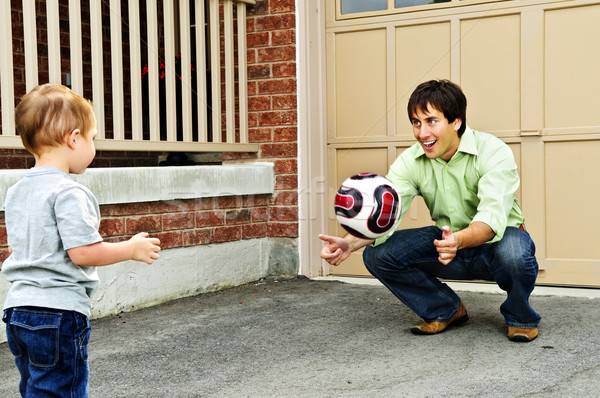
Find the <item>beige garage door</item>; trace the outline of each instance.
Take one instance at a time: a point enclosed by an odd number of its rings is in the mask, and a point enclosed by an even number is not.
[[[329,0],[327,8],[328,179],[330,204],[337,188],[346,177],[359,172],[385,173],[397,155],[415,142],[406,113],[407,98],[419,83],[432,78],[448,78],[460,84],[468,97],[467,123],[475,129],[492,133],[504,140],[512,148],[521,176],[521,188],[518,194],[526,219],[526,225],[536,244],[540,268],[538,284],[586,286],[600,286],[600,245],[597,241],[600,223],[600,175],[597,160],[600,149],[600,4],[586,1],[547,2],[522,0],[518,1],[489,2],[462,0],[423,5],[405,0],[382,0],[370,2],[351,0]],[[424,203],[418,197],[409,210],[400,228],[433,224]],[[368,275],[359,252],[339,267],[329,267],[330,274],[349,275]],[[337,225],[332,205],[329,214],[329,232],[340,236],[345,232]]]

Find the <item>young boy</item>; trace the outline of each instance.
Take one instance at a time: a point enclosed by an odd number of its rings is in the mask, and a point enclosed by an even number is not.
[[[99,283],[96,267],[127,260],[141,261],[150,264],[159,257],[159,240],[144,233],[137,234],[127,241],[112,243],[103,242],[99,233],[100,213],[97,201],[90,190],[70,178],[69,173],[82,174],[95,157],[94,138],[96,134],[96,122],[91,103],[64,86],[53,84],[45,84],[35,88],[23,97],[15,111],[16,128],[26,149],[35,156],[35,166],[22,179],[8,190],[4,206],[10,256],[2,264],[2,273],[12,284],[5,301],[3,319],[6,324],[8,344],[21,375],[20,392],[23,397],[36,396],[88,397],[88,372],[87,347],[90,334],[90,298]]]

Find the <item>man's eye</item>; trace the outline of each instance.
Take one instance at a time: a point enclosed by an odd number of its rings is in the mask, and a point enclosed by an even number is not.
[[[412,122],[413,126],[418,127],[421,125],[420,121],[414,120]]]
[[[438,121],[431,119],[433,120],[428,120],[428,124],[433,125]]]

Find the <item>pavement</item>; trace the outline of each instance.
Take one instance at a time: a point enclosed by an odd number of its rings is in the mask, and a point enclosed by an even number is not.
[[[178,300],[154,307],[91,321],[93,329],[89,348],[91,397],[451,397],[596,397],[600,395],[600,298],[578,297],[538,294],[531,297],[531,304],[542,316],[539,338],[530,343],[509,342],[499,307],[505,296],[493,292],[463,291],[459,293],[468,309],[470,321],[438,335],[418,337],[410,333],[409,326],[420,320],[379,283],[354,284],[328,280],[298,278],[271,278],[222,291]],[[16,397],[19,376],[5,342],[0,347],[0,397]]]

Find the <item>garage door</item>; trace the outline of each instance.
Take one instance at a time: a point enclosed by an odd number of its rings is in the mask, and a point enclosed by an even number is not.
[[[343,179],[359,172],[385,173],[397,155],[415,142],[406,113],[407,97],[420,82],[435,78],[447,78],[461,85],[468,99],[467,120],[472,128],[494,134],[509,144],[515,156],[521,178],[521,187],[518,194],[526,219],[526,225],[536,244],[540,267],[539,284],[600,287],[600,246],[596,239],[600,217],[597,206],[600,202],[600,168],[595,161],[600,151],[600,35],[600,4],[582,1],[551,2],[521,1],[485,2],[468,0],[430,3],[402,0],[357,1],[353,0],[329,0],[327,7],[326,33],[327,41],[328,182],[329,204]],[[399,228],[433,224],[424,203],[417,197]],[[358,251],[341,266],[328,269],[332,275],[368,275]],[[329,233],[343,235],[331,207],[329,214]]]

